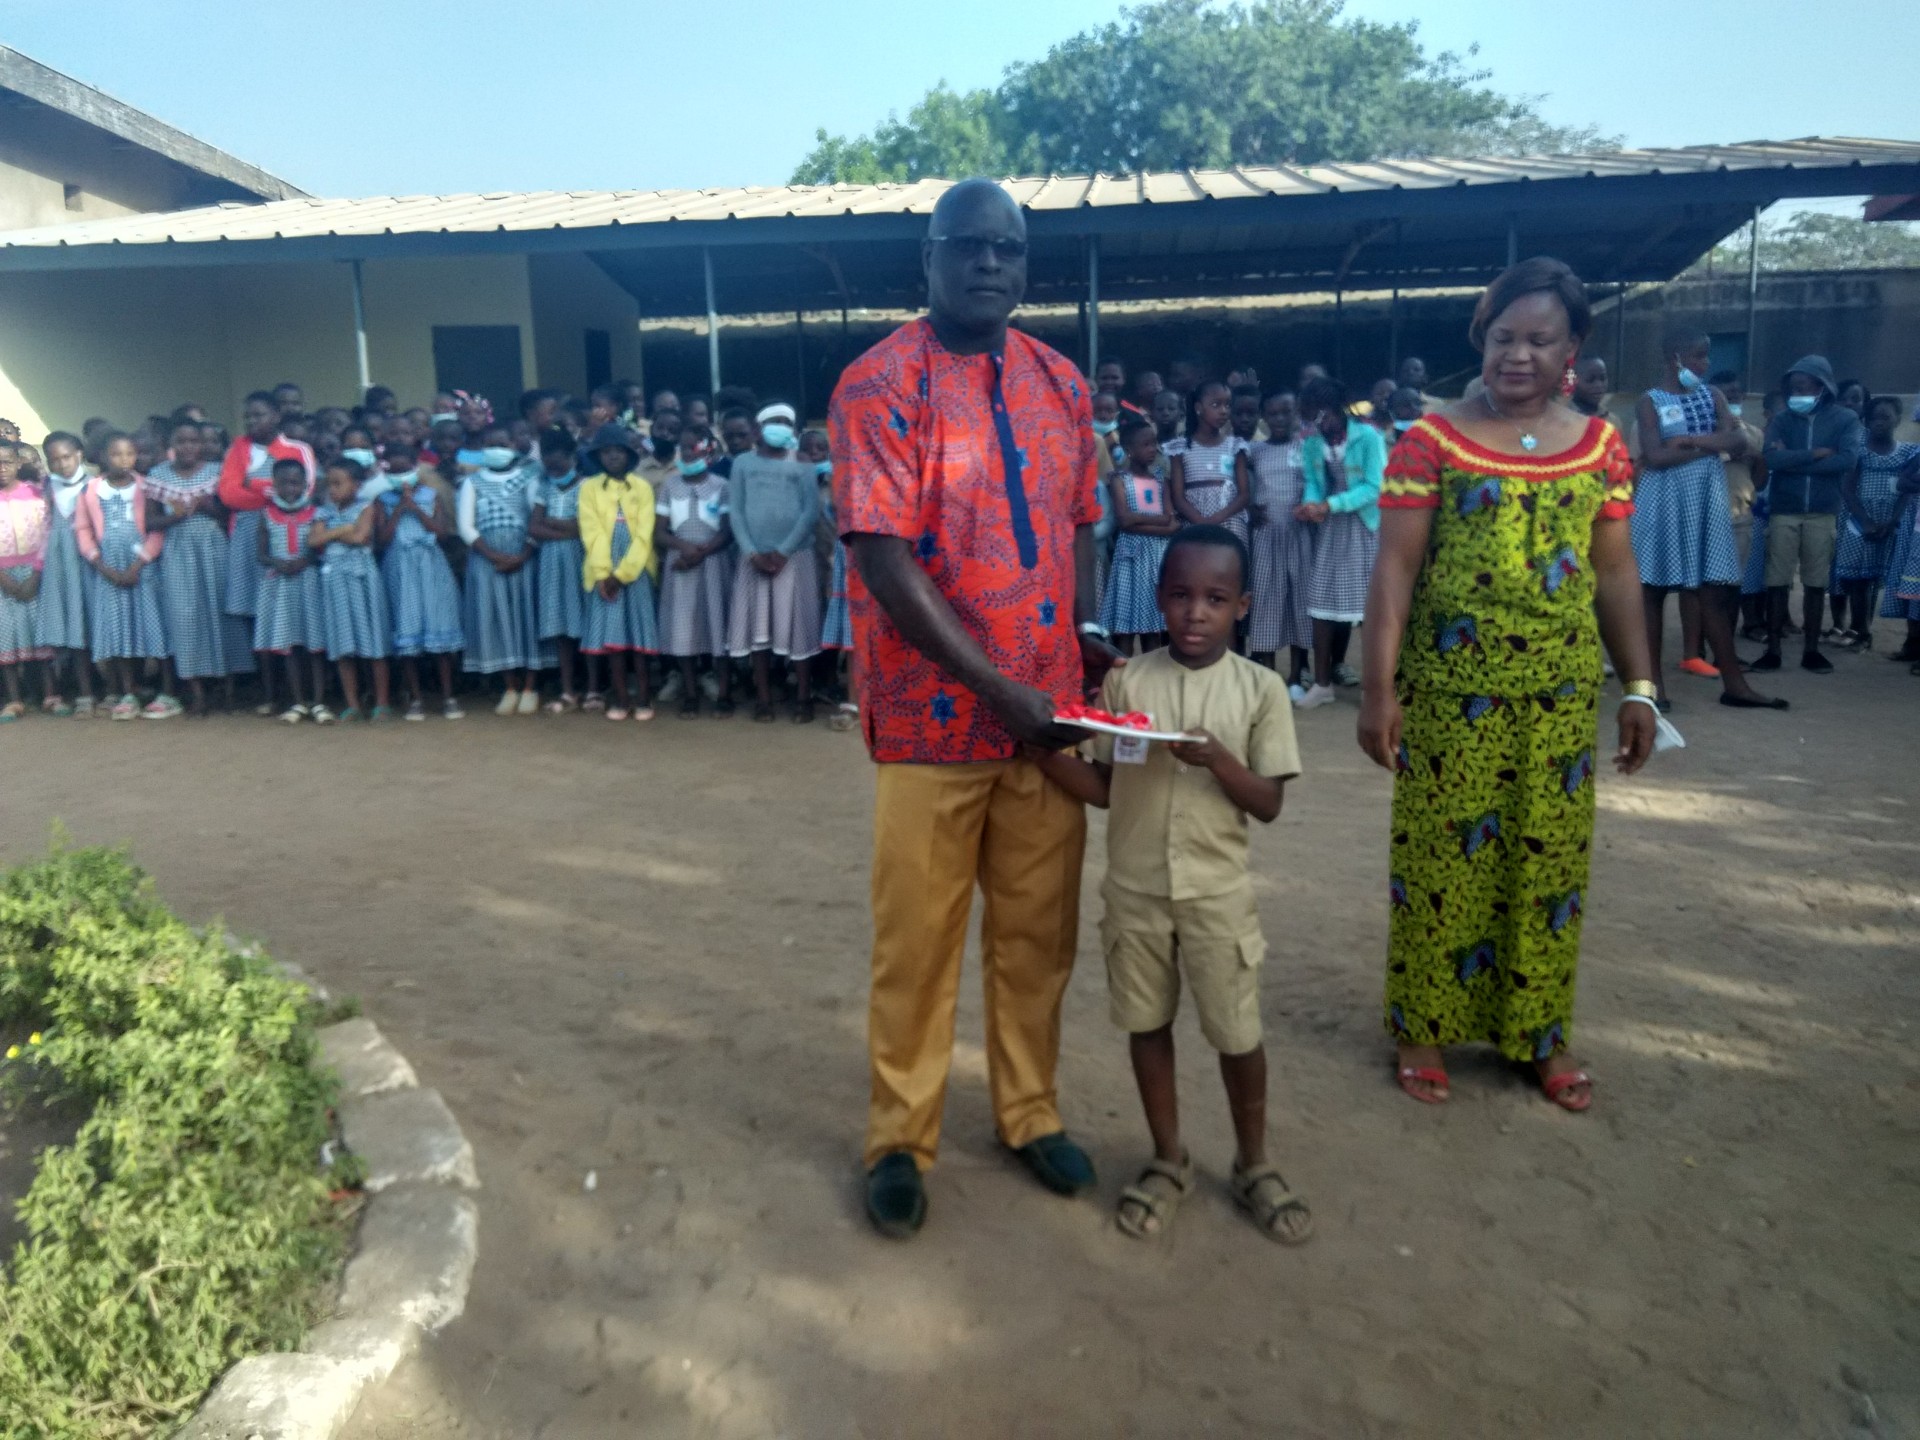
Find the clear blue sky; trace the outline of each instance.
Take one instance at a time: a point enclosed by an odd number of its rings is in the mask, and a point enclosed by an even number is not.
[[[467,0],[461,5],[403,0],[241,5],[204,0],[4,0],[0,40],[320,195],[563,188],[648,188],[784,182],[819,128],[860,132],[943,78],[958,88],[993,84],[1005,65],[1118,13],[1116,0],[832,0],[670,4],[657,0]],[[1920,113],[1894,67],[1871,78],[1874,37],[1897,50],[1909,40],[1912,0],[1858,0],[1825,22],[1806,9],[1766,22],[1768,7],[1723,0],[1540,3],[1536,0],[1353,0],[1349,13],[1395,20],[1426,10],[1420,33],[1431,49],[1481,47],[1477,62],[1505,92],[1540,96],[1548,120],[1597,124],[1635,144],[1686,144],[1821,134],[1920,139]]]

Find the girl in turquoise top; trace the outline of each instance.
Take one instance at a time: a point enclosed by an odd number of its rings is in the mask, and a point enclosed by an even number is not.
[[[1333,703],[1335,679],[1351,685],[1356,679],[1343,663],[1353,624],[1362,620],[1378,541],[1380,488],[1385,474],[1386,444],[1378,430],[1367,424],[1351,424],[1344,387],[1329,377],[1315,377],[1302,388],[1297,405],[1305,439],[1301,455],[1306,484],[1294,518],[1320,526],[1307,595],[1313,630],[1313,684],[1295,704],[1306,710]]]

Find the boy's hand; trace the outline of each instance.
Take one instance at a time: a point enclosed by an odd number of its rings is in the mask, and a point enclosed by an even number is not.
[[[1217,739],[1204,729],[1189,732],[1191,738],[1185,741],[1170,743],[1168,748],[1177,761],[1192,768],[1214,770],[1230,753]]]

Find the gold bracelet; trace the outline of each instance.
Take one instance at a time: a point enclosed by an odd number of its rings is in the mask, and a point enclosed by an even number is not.
[[[1658,686],[1652,680],[1628,680],[1622,682],[1623,693],[1628,696],[1634,696],[1651,699],[1658,699]]]

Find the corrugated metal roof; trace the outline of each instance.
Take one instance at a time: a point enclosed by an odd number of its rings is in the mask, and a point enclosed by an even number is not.
[[[239,203],[0,233],[0,248],[128,246],[360,236],[535,232],[702,221],[928,213],[951,181],[928,180],[905,184],[749,187],[703,190],[536,192],[282,200],[259,204]],[[1869,191],[1874,167],[1920,165],[1920,142],[1810,137],[1802,140],[1521,158],[1428,158],[1313,166],[1256,166],[1146,174],[1013,178],[1000,183],[1032,213],[1140,205],[1184,205],[1205,201],[1438,189],[1564,180],[1765,170],[1868,171],[1859,188]]]

